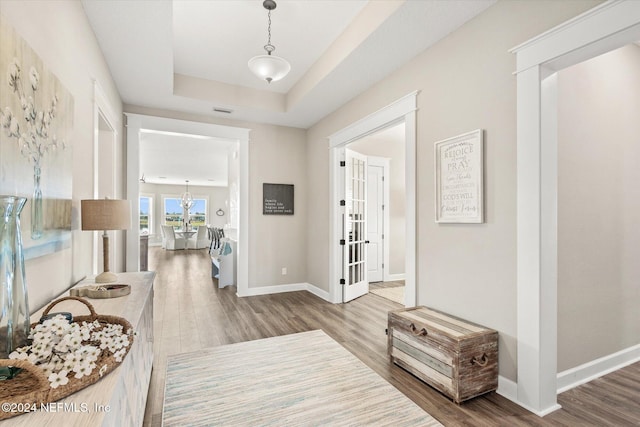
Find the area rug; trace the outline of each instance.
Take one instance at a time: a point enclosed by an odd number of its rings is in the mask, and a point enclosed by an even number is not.
[[[370,290],[371,293],[378,295],[390,300],[404,305],[404,294],[405,286],[398,286],[396,287],[392,287]]]
[[[210,348],[195,352],[168,356],[163,415],[163,426],[306,426],[310,425],[339,426],[441,426],[441,424],[321,330],[307,332]]]

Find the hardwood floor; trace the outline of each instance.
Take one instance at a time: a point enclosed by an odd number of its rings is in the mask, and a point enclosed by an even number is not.
[[[640,362],[559,395],[559,402],[563,408],[543,418],[538,418],[495,392],[458,405],[395,365],[390,364],[387,355],[385,331],[388,311],[402,307],[397,303],[373,295],[366,295],[347,304],[331,304],[306,291],[242,298],[235,297],[235,286],[218,290],[216,280],[210,278],[210,265],[206,250],[166,251],[154,246],[149,252],[149,268],[156,271],[154,310],[154,366],[144,422],[145,426],[161,426],[165,373],[167,356],[213,346],[313,330],[321,329],[355,355],[376,372],[446,426],[640,426]]]
[[[369,284],[370,290],[377,289],[395,287],[405,286],[405,284],[404,280],[400,280],[398,281],[376,282],[371,283]]]

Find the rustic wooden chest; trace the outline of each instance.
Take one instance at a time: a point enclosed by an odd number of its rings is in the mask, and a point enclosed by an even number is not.
[[[490,391],[496,390],[498,383],[498,332],[426,307],[415,307],[388,312],[388,351],[391,361],[400,366],[458,403]]]

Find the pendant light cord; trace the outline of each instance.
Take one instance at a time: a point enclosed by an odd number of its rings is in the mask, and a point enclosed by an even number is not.
[[[271,54],[275,49],[275,45],[274,47],[271,43],[271,10],[268,10],[268,41],[267,45],[264,46],[265,51],[267,51],[268,55],[272,55]]]

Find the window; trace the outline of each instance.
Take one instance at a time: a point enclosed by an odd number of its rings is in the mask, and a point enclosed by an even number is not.
[[[163,198],[164,204],[164,224],[173,226],[175,228],[182,228],[184,224],[184,210],[181,205],[181,197],[172,196]],[[193,198],[194,203],[189,212],[188,220],[189,220],[192,227],[206,225],[207,221],[207,208],[208,198],[198,197]]]
[[[175,227],[182,227],[183,223],[183,209],[180,203],[181,202],[180,198],[174,197],[166,197],[163,199],[164,209],[164,216],[163,221],[165,225],[169,225]]]
[[[140,219],[139,217],[140,225],[140,234],[152,234],[153,228],[153,197],[144,195],[141,195],[139,199]]]
[[[207,217],[206,213],[207,211],[207,200],[205,199],[194,198],[194,203],[192,207],[189,212],[189,218],[193,227],[202,226],[206,225]]]

